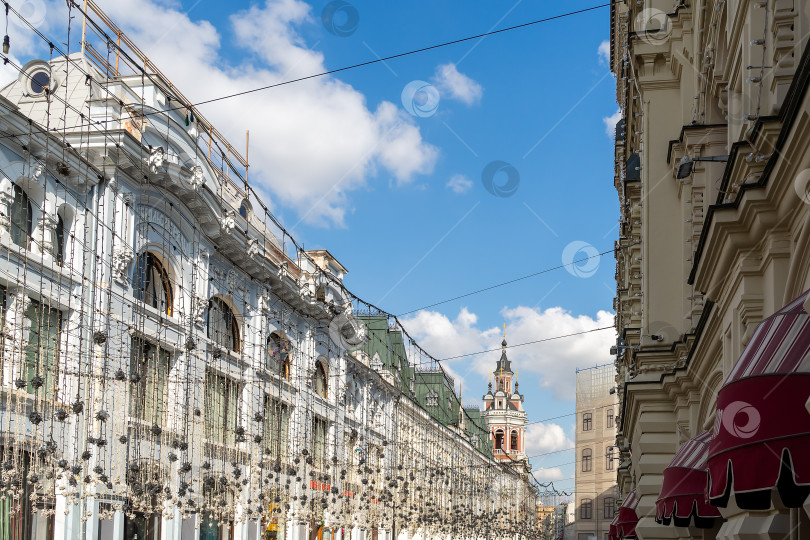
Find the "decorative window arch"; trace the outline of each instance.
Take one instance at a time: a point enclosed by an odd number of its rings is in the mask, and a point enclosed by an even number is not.
[[[581,468],[582,472],[590,472],[592,469],[592,450],[589,448],[587,448],[582,450],[581,464]]]
[[[313,377],[313,388],[316,394],[324,398],[328,398],[328,377],[327,368],[323,360],[317,360],[315,363],[315,371]]]
[[[519,437],[518,432],[517,430],[513,430],[511,431],[510,440],[510,450],[513,451],[519,451]]]
[[[239,215],[246,220],[251,216],[252,212],[252,206],[247,199],[244,199],[241,204],[239,210]]]
[[[495,431],[494,438],[494,446],[495,450],[503,450],[504,431],[500,429]]]
[[[289,380],[291,376],[291,363],[290,354],[292,349],[292,345],[288,339],[278,332],[272,332],[268,338],[267,348],[266,365],[267,369],[282,376],[285,379]]]
[[[207,314],[207,333],[209,338],[216,344],[231,351],[238,353],[241,351],[240,329],[237,318],[232,308],[221,297],[214,297],[210,299]]]
[[[134,295],[138,299],[168,316],[172,316],[173,298],[173,288],[166,267],[156,255],[146,250],[138,256],[135,269],[135,278],[133,282]]]
[[[10,235],[12,242],[21,247],[28,249],[33,231],[33,210],[30,198],[26,192],[18,186],[13,186],[14,196],[9,209],[9,213]]]

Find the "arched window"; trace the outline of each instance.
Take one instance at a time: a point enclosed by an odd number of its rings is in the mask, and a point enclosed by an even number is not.
[[[592,469],[592,450],[589,448],[587,448],[582,451],[581,468],[582,472],[590,472]]]
[[[268,339],[266,366],[269,370],[280,375],[289,381],[291,374],[291,363],[290,358],[291,346],[290,341],[277,332],[272,332]]]
[[[237,319],[231,307],[224,301],[220,298],[215,297],[209,301],[207,330],[208,336],[216,344],[222,347],[235,352],[240,352],[240,333]]]
[[[155,255],[150,252],[144,252],[138,256],[135,269],[134,290],[134,296],[146,304],[169,316],[172,316],[173,291],[166,268]]]
[[[519,447],[518,449],[519,444],[518,431],[514,429],[511,433],[510,440],[510,451],[514,452],[519,451]]]
[[[320,361],[316,361],[313,385],[314,391],[320,396],[324,398],[328,398],[328,378],[325,363],[319,360]]]
[[[55,243],[56,241],[54,257],[55,255],[55,260],[58,266],[62,266],[64,258],[64,243],[65,225],[62,215],[57,215],[57,223],[55,233]]]
[[[32,212],[32,206],[29,197],[20,187],[15,185],[14,188],[14,197],[9,210],[10,231],[10,235],[12,242],[21,247],[28,249],[33,229]]]
[[[251,213],[251,207],[250,203],[246,200],[243,200],[240,206],[239,211],[240,216],[247,220],[249,217]]]
[[[504,434],[503,430],[498,429],[500,430],[496,430],[495,435],[495,440],[494,442],[495,446],[495,450],[503,450],[503,444]]]

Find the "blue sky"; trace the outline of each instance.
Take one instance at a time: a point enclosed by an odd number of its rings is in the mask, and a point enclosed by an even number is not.
[[[618,201],[613,186],[613,146],[604,121],[615,114],[614,81],[600,48],[608,38],[608,9],[603,9],[201,107],[202,112],[238,145],[251,130],[251,180],[265,195],[265,201],[307,249],[327,248],[350,270],[345,283],[357,295],[396,315],[452,297],[611,249],[617,236]],[[579,0],[558,3],[533,1],[399,2],[356,0],[342,4],[328,26],[321,20],[328,1],[271,0],[249,3],[176,0],[100,0],[100,5],[194,102],[597,5]],[[608,255],[403,317],[404,325],[435,357],[442,358],[498,346],[504,321],[511,344],[612,325],[614,259]],[[574,369],[608,362],[612,330],[511,350],[530,420],[556,417],[574,411]],[[469,403],[481,397],[497,352],[448,362]],[[533,426],[528,437],[530,454],[560,450],[571,446],[573,415]],[[65,32],[64,1],[19,0],[11,5],[28,5],[39,29],[59,39]],[[573,488],[573,452],[562,452],[532,462],[562,488]],[[495,160],[511,166],[514,193],[498,197],[487,190],[481,174]],[[12,28],[13,55],[23,61],[43,52],[33,37]],[[356,29],[340,32],[347,13],[357,15]],[[497,188],[508,181],[504,171],[489,182]],[[414,80],[422,93],[402,95]]]

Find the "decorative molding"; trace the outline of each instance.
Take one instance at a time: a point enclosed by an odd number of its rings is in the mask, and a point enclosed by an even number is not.
[[[224,216],[221,220],[220,224],[221,230],[224,234],[231,234],[234,229],[236,225],[235,220],[235,215],[233,211],[229,210]]]
[[[158,174],[165,171],[166,157],[164,149],[160,146],[152,148],[152,149],[147,159],[148,166],[152,174]]]
[[[125,246],[120,246],[113,249],[113,260],[112,264],[113,278],[116,282],[125,287],[129,285],[127,268],[134,259],[134,254],[132,250]]]
[[[189,181],[191,186],[194,190],[198,190],[204,183],[204,172],[202,166],[196,165],[191,168],[191,177]]]

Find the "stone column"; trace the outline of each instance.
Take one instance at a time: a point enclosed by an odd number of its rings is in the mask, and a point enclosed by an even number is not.
[[[3,178],[0,182],[0,243],[9,244],[11,241],[9,232],[10,228],[10,210],[14,197],[13,185],[9,179]]]
[[[57,216],[46,211],[40,217],[34,229],[32,237],[32,244],[34,247],[32,251],[41,253],[41,254],[55,259],[57,243],[56,242],[56,228],[58,221]]]
[[[24,367],[24,349],[27,342],[30,329],[30,322],[25,317],[25,313],[30,303],[30,299],[21,288],[13,292],[8,291],[8,306],[3,331],[5,335],[3,342],[3,380],[5,386],[14,386],[17,379],[27,379]]]

